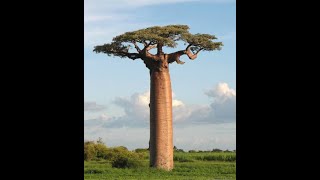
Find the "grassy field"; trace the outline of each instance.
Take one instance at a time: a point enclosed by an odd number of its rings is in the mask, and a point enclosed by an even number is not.
[[[196,153],[192,153],[174,152],[174,160],[175,166],[173,170],[169,172],[158,170],[153,168],[149,168],[149,158],[146,152],[141,160],[143,162],[142,167],[130,169],[126,169],[112,168],[110,162],[105,160],[93,161],[84,161],[84,175],[85,179],[118,179],[116,180],[124,179],[128,180],[135,179],[167,179],[186,180],[201,179],[205,180],[222,179],[236,179],[236,153],[232,152],[212,152]]]

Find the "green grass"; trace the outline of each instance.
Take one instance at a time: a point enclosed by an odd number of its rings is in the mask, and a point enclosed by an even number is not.
[[[130,169],[124,169],[112,168],[110,162],[105,160],[84,162],[85,179],[113,179],[117,180],[124,179],[128,180],[133,179],[167,179],[186,180],[201,179],[205,180],[218,179],[236,179],[236,164],[235,160],[236,156],[236,153],[214,153],[210,152],[200,153],[189,153],[175,152],[174,157],[174,170],[167,172],[168,171],[158,170],[153,168],[149,168],[148,154],[146,152],[143,159],[141,157],[142,166],[138,168]]]

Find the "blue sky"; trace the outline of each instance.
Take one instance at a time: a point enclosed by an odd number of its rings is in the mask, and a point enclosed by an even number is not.
[[[182,65],[176,64],[170,64],[170,71],[173,91],[174,143],[178,148],[189,149],[211,149],[215,148],[228,149],[235,149],[235,126],[236,122],[235,115],[236,87],[236,4],[234,0],[164,0],[160,1],[142,0],[85,0],[85,15],[84,30],[85,34],[84,53],[84,91],[85,113],[85,140],[94,140],[100,137],[110,146],[123,145],[131,149],[147,147],[149,135],[148,118],[149,114],[147,104],[149,96],[149,73],[142,61],[118,58],[92,52],[94,46],[110,42],[113,37],[126,32],[157,25],[182,24],[189,25],[191,33],[206,33],[215,35],[224,45],[221,51],[200,52],[197,59],[191,61],[185,55],[180,58],[187,63]],[[184,49],[185,45],[181,44],[176,48],[165,48],[164,51],[169,53],[175,51]],[[190,136],[191,133],[196,135]]]

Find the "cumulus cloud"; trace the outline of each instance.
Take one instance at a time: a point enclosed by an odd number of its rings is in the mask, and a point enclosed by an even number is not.
[[[236,121],[236,91],[230,88],[227,83],[219,83],[211,89],[206,91],[205,94],[213,101],[208,105],[189,105],[179,106],[173,109],[173,113],[174,123],[179,126],[189,126],[192,124],[214,124],[234,122]]]
[[[213,101],[209,104],[205,105],[190,105],[186,104],[181,100],[174,98],[172,102],[173,108],[173,124],[180,126],[188,126],[194,124],[214,124],[234,122],[236,121],[236,91],[232,89],[225,83],[220,83],[211,89],[206,91],[205,94]],[[117,117],[110,117],[106,114],[103,114],[91,120],[97,123],[97,122],[106,127],[149,127],[149,109],[150,93],[151,92],[147,91],[143,93],[136,93],[129,97],[118,97],[112,102],[116,105],[120,107],[124,110],[124,115]],[[96,104],[91,104],[93,110],[95,108],[99,109]],[[174,93],[172,97],[175,97]]]
[[[105,107],[107,106],[101,105],[99,105],[95,102],[86,102],[85,100],[84,105],[84,111],[87,112],[85,111],[90,112],[94,112],[101,111],[107,108]]]
[[[209,97],[213,98],[213,102],[210,105],[210,109],[208,117],[207,117],[202,120],[207,121],[212,121],[217,123],[230,122],[236,121],[236,92],[235,90],[230,88],[227,83],[220,83],[217,85],[212,89],[205,92],[205,94]]]
[[[210,97],[217,98],[224,98],[235,97],[236,95],[236,91],[233,89],[229,88],[228,84],[226,83],[220,83],[217,85],[212,89],[205,92],[206,95]]]
[[[182,148],[186,150],[191,149],[210,149],[214,148],[227,149],[235,149],[236,96],[236,91],[228,86],[226,83],[220,83],[215,86],[204,93],[207,97],[211,99],[211,103],[203,105],[189,105],[173,96],[173,119],[175,136],[174,143],[177,147]],[[149,102],[150,100],[149,91],[141,93],[136,93],[128,97],[118,97],[114,99],[113,103],[124,110],[124,115],[116,117],[111,117],[105,112],[89,120],[84,121],[85,138],[91,140],[95,140],[101,137],[106,139],[106,144],[112,146],[125,145],[130,149],[147,146],[149,138]]]

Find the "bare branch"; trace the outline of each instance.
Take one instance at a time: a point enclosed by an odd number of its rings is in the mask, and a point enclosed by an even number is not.
[[[131,42],[133,43],[136,49],[140,54],[141,50],[137,44],[136,41]]]
[[[148,44],[145,40],[144,42],[144,46],[147,47],[148,45]]]
[[[186,63],[180,60],[180,56],[184,55],[185,54],[190,58],[188,59],[193,60],[197,58],[197,54],[202,50],[204,49],[202,48],[200,48],[194,55],[190,50],[190,49],[192,45],[193,44],[189,44],[186,49],[187,50],[182,50],[174,52],[175,53],[168,54],[169,58],[168,59],[168,63],[171,63],[176,62],[178,64],[182,64]]]
[[[175,53],[168,54],[168,63],[171,63],[176,62],[178,64],[184,64],[185,62],[180,60],[180,56],[184,54],[185,54],[185,50],[180,50],[182,51],[173,52]]]
[[[155,55],[154,55],[150,53],[145,49],[145,53],[144,51],[145,54],[144,54],[146,58],[156,61],[159,61],[160,60],[159,56]]]
[[[194,44],[190,44],[186,47],[186,51],[187,50]]]
[[[145,49],[148,51],[152,49],[157,47],[157,44],[152,44],[154,45],[150,45]]]
[[[159,55],[163,53],[162,46],[163,48],[163,44],[162,43],[158,43],[157,46],[157,54]]]
[[[200,48],[197,52],[193,54],[190,50],[191,44],[189,44],[185,51],[185,54],[190,58],[188,59],[193,60],[197,58],[197,54],[202,50],[204,49],[202,48]]]
[[[189,57],[190,60],[193,60],[197,58],[197,54],[192,54],[191,50],[190,52],[190,47],[185,50],[185,54]]]

